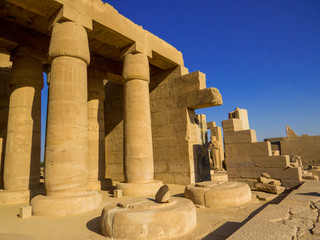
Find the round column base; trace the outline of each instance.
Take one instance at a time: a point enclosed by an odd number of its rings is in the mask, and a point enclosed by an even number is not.
[[[106,236],[116,240],[125,239],[175,239],[184,237],[195,231],[197,223],[196,218],[196,211],[193,203],[188,199],[173,197],[169,203],[157,203],[152,199],[140,198],[132,199],[115,204],[108,205],[103,209],[100,221],[100,226],[103,234]]]
[[[226,206],[240,206],[246,204],[250,202],[252,197],[251,191],[249,187],[246,183],[238,182],[216,182],[209,181],[205,182],[201,182],[193,184],[187,186],[184,193],[185,197],[193,201],[195,204],[204,205],[207,207]]]
[[[148,196],[152,196],[154,197],[157,192],[162,185],[163,185],[162,181],[158,180],[153,180],[152,182],[142,183],[128,183],[120,182],[122,183],[117,183],[117,189],[123,190],[122,191],[123,196],[130,196],[139,197]]]
[[[80,195],[65,197],[59,197],[47,196],[41,195],[37,196],[31,200],[33,215],[42,216],[62,216],[78,214],[85,213],[98,208],[101,202],[101,196],[98,192],[94,191],[89,191]]]
[[[0,190],[0,204],[14,204],[29,203],[30,197],[30,190],[11,191],[7,190]]]

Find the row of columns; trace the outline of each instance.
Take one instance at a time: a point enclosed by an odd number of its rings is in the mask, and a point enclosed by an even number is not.
[[[66,215],[87,212],[99,206],[102,197],[96,192],[87,189],[99,189],[104,178],[104,137],[104,99],[103,76],[98,70],[90,68],[87,73],[87,68],[90,62],[90,57],[87,33],[83,26],[70,21],[56,23],[53,28],[49,51],[49,59],[51,63],[47,121],[45,160],[45,187],[46,195],[38,195],[31,200],[34,215]],[[19,52],[12,58],[13,64],[10,82],[12,92],[10,97],[7,142],[4,169],[4,191],[0,191],[0,198],[7,193],[28,191],[39,184],[40,144],[40,120],[41,116],[40,103],[42,84],[42,61]],[[125,56],[123,73],[125,98],[124,103],[124,168],[125,182],[117,185],[127,195],[141,196],[154,194],[163,183],[153,180],[154,171],[153,162],[149,92],[149,65],[147,56],[143,54],[129,54]]]

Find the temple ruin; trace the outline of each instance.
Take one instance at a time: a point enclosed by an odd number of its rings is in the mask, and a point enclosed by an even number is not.
[[[300,202],[304,206],[307,201],[288,191],[275,194],[257,193],[253,184],[262,173],[275,179],[269,180],[273,185],[281,181],[283,191],[302,183],[302,165],[292,166],[288,144],[293,142],[292,138],[257,142],[254,130],[250,129],[246,109],[237,109],[222,123],[224,136],[215,122],[207,121],[205,114],[195,114],[197,109],[223,105],[222,96],[217,88],[206,88],[206,75],[198,71],[190,73],[184,63],[182,53],[166,42],[120,14],[110,5],[99,0],[82,0],[77,2],[70,0],[1,0],[0,6],[0,239],[96,239],[226,239],[246,235],[249,227],[239,228],[246,223],[254,225],[265,212],[258,212],[270,199],[281,198],[287,200],[275,207],[288,212],[293,203]],[[41,93],[47,84],[48,88],[47,122],[45,126],[41,121]],[[44,169],[40,169],[41,127],[46,127]],[[297,193],[306,194],[312,188],[319,192],[320,186],[316,181],[309,181]],[[309,196],[314,212],[320,213],[317,196]],[[295,222],[287,235],[293,237],[292,229],[296,229],[300,222]],[[319,224],[319,218],[312,218],[312,226]],[[241,225],[229,227],[229,222],[235,222]],[[313,227],[308,225],[305,229],[312,233]]]

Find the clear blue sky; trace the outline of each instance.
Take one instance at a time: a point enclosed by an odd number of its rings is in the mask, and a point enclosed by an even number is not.
[[[223,106],[204,109],[196,112],[207,114],[207,121],[216,121],[219,126],[222,120],[227,119],[227,114],[237,107],[248,109],[250,127],[256,130],[259,141],[269,137],[285,136],[285,125],[290,125],[297,134],[320,135],[320,0],[303,1],[299,0],[198,0],[106,0],[120,13],[166,41],[183,53],[185,64],[190,72],[199,70],[207,75],[207,87],[215,87],[219,89],[222,95],[224,102]]]
[[[221,127],[221,121],[227,119],[228,113],[234,110],[237,106],[248,110],[250,127],[256,130],[259,141],[269,137],[285,136],[285,125],[290,125],[297,134],[320,135],[320,0],[303,0],[198,0],[107,0],[118,12],[169,43],[183,53],[185,65],[191,72],[199,70],[207,75],[207,87],[215,87],[219,89],[223,97],[224,102],[223,106],[208,108],[196,112],[207,114],[207,121],[216,121]]]

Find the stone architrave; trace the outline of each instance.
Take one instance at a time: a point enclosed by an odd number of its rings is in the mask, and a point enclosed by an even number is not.
[[[13,64],[9,83],[11,88],[6,144],[4,171],[4,191],[0,193],[1,203],[10,203],[29,202],[30,190],[38,188],[40,179],[40,142],[41,120],[41,91],[43,84],[42,62],[27,53],[26,48],[18,48],[11,57]]]
[[[103,186],[102,182],[104,181],[105,175],[105,146],[104,139],[105,135],[104,120],[104,106],[105,94],[103,82],[103,75],[101,71],[90,66],[88,69],[88,159],[87,163],[88,175],[88,189],[96,190],[100,190]]]
[[[45,178],[46,196],[40,195],[31,200],[34,215],[44,215],[59,216],[83,213],[94,209],[98,207],[102,197],[95,191],[87,191],[88,173],[86,165],[88,156],[88,133],[87,94],[87,68],[90,59],[88,43],[87,33],[84,27],[74,22],[68,21],[55,23],[52,34],[49,51],[49,55],[51,62],[50,82],[46,141]]]
[[[117,189],[122,189],[124,195],[143,196],[154,195],[162,185],[161,181],[154,180],[154,173],[153,152],[152,143],[151,120],[149,94],[149,84],[150,80],[148,59],[146,55],[140,53],[138,54],[129,54],[125,56],[123,71],[124,85],[124,170],[125,182],[117,184]]]

